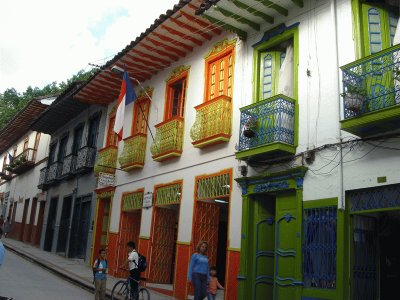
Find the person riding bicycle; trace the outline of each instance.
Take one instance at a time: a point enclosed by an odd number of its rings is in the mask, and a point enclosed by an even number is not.
[[[137,251],[135,250],[136,246],[134,242],[133,241],[129,241],[126,245],[129,251],[128,258],[122,265],[121,267],[124,268],[128,263],[130,276],[129,281],[130,285],[131,297],[136,300],[136,296],[138,293],[138,283],[140,279],[140,273],[138,267],[139,256]],[[130,279],[133,278],[134,280]]]

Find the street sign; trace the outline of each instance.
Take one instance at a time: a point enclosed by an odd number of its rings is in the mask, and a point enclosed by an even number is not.
[[[143,208],[148,208],[152,206],[153,198],[153,193],[151,192],[149,192],[145,194],[143,198]]]
[[[110,186],[114,186],[115,182],[115,176],[114,174],[99,172],[98,183],[98,188],[100,188]]]

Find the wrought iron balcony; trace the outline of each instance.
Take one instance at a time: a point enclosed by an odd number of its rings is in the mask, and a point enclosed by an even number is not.
[[[48,168],[47,176],[46,180],[46,184],[50,185],[53,184],[57,183],[63,167],[62,163],[58,162],[53,162]]]
[[[165,121],[156,125],[156,135],[155,140],[151,146],[150,150],[152,154],[152,158],[157,161],[162,161],[169,158],[176,156],[181,156],[182,151],[183,139],[183,118],[179,117],[176,117],[170,120]]]
[[[295,100],[280,94],[275,96],[248,106],[241,108],[240,131],[238,150],[236,157],[242,160],[262,159],[294,154],[296,150],[296,134],[295,130],[297,105]]]
[[[15,157],[13,159],[9,165],[7,165],[9,171],[15,174],[21,174],[32,168],[35,164],[36,154],[36,149],[29,148],[25,149],[22,153]]]
[[[352,133],[361,137],[382,133],[390,130],[397,129],[400,122],[400,44],[374,54],[341,67],[343,76],[343,94],[344,120],[341,121],[342,130]]]
[[[73,154],[68,154],[64,159],[61,173],[59,177],[60,179],[64,179],[69,178],[73,176],[75,171],[77,159],[77,156]]]
[[[47,181],[48,168],[46,167],[45,167],[40,170],[40,173],[38,185],[37,187],[40,189],[44,190],[47,189],[48,185],[46,181]]]
[[[0,172],[0,178],[4,180],[8,181],[12,179],[12,173],[9,171],[5,169],[4,168],[2,172]]]
[[[194,147],[201,148],[217,143],[229,141],[231,134],[231,127],[232,111],[231,98],[226,96],[221,96],[195,107],[196,111],[196,119],[194,124],[191,129],[190,134],[193,141],[192,143]]]
[[[142,168],[144,165],[145,156],[147,139],[147,134],[139,133],[125,139],[124,140],[124,145],[122,153],[119,158],[119,162],[122,170],[127,171],[131,170],[135,168]]]
[[[77,173],[84,173],[89,172],[93,169],[96,155],[96,149],[88,146],[84,146],[78,150],[76,161],[75,169],[74,172]]]
[[[117,158],[118,150],[117,146],[112,145],[99,150],[97,160],[94,167],[94,171],[96,175],[96,176],[101,172],[113,174],[115,174]]]

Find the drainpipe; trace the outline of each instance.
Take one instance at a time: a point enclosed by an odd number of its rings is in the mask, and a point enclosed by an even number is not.
[[[340,142],[339,147],[340,154],[339,175],[339,179],[338,186],[339,184],[338,193],[338,210],[345,210],[344,180],[343,151],[342,140],[342,133],[340,125],[341,117],[341,102],[339,97],[337,114],[338,118],[337,122],[338,126],[338,137]],[[335,32],[333,36],[335,45],[335,60],[337,72],[335,72],[336,76],[336,90],[340,95],[340,76],[338,72],[339,70],[339,54],[338,35],[337,14],[336,9],[337,11],[337,0],[331,0],[331,12],[333,27]]]

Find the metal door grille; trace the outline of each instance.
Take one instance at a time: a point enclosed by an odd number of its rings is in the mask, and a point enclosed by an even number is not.
[[[222,174],[215,175],[215,174],[197,179],[197,190],[196,194],[197,200],[204,199],[210,199],[220,197],[228,197],[230,192],[230,173],[226,173]]]

